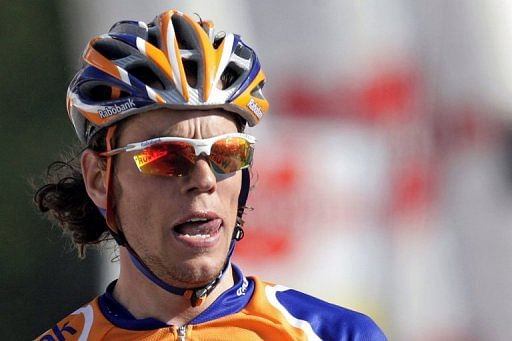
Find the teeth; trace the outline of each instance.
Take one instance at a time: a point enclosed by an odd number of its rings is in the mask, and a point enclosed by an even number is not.
[[[205,239],[209,238],[210,236],[210,234],[201,235],[203,234],[196,235],[192,235],[186,234],[184,236],[188,238]]]

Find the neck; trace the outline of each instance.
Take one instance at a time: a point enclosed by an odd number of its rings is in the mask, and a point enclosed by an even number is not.
[[[179,326],[184,325],[209,307],[220,295],[234,284],[233,273],[229,267],[220,282],[205,300],[202,304],[196,307],[192,307],[189,299],[183,296],[175,295],[164,290],[149,280],[133,265],[125,248],[120,248],[120,274],[113,293],[115,299],[119,302],[137,319],[150,318],[155,318],[168,324]]]

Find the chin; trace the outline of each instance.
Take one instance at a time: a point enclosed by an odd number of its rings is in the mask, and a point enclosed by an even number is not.
[[[190,288],[199,287],[207,284],[217,277],[224,266],[225,262],[225,257],[222,259],[207,257],[203,256],[198,259],[189,260],[179,265],[175,265],[171,268],[165,269],[161,277],[163,279],[170,284],[181,287]]]

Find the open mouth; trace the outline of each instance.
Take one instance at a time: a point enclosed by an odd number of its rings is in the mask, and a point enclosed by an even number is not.
[[[219,232],[222,225],[222,219],[218,218],[211,219],[209,218],[196,218],[198,217],[189,219],[183,223],[177,224],[173,229],[176,234],[181,237],[194,239],[203,240],[216,236]]]

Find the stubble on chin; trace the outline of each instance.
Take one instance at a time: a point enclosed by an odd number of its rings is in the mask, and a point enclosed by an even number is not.
[[[205,265],[197,266],[186,264],[166,264],[158,257],[152,255],[148,255],[143,258],[147,266],[161,279],[167,283],[175,286],[178,282],[182,286],[189,288],[193,288],[205,285],[218,276],[225,263],[226,259],[217,260],[215,265]]]

